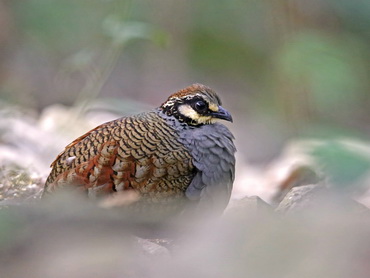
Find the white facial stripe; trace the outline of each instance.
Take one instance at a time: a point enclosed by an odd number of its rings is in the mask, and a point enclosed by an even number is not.
[[[193,120],[198,120],[199,116],[199,115],[191,106],[187,104],[182,104],[184,105],[180,105],[178,109],[181,114]]]
[[[189,118],[195,122],[199,124],[207,124],[212,123],[216,120],[209,116],[202,116],[197,113],[190,105],[186,104],[179,106],[179,112],[183,115]]]

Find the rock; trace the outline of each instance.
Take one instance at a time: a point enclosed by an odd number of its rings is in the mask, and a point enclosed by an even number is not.
[[[163,258],[170,258],[171,256],[169,250],[163,246],[160,245],[152,241],[156,241],[154,240],[145,239],[137,237],[136,240],[143,252],[143,253],[149,257],[156,258],[160,257]],[[162,238],[161,241],[163,241]]]
[[[11,164],[7,164],[0,167],[0,206],[18,205],[33,202],[39,199],[41,195],[43,188],[44,181],[42,177],[36,172],[26,168]]]
[[[317,200],[320,195],[324,194],[328,190],[321,184],[307,185],[292,188],[286,195],[275,210],[277,212],[281,212],[286,213],[290,211],[300,211],[314,206],[314,204]]]
[[[370,210],[365,206],[352,199],[350,195],[344,194],[340,191],[334,189],[330,189],[326,187],[321,183],[318,184],[301,186],[292,188],[275,210],[275,212],[287,214],[288,213],[308,211],[318,212],[325,211],[338,210],[339,208],[344,209],[351,213],[362,214],[370,216]]]
[[[237,212],[248,211],[254,212],[267,211],[272,211],[272,207],[267,203],[257,196],[252,196],[248,197],[245,197],[241,199],[234,199],[230,200],[229,206],[227,208],[225,212],[225,214],[229,214]]]
[[[316,184],[323,178],[319,176],[314,168],[310,166],[306,165],[296,165],[290,168],[288,173],[287,173],[286,177],[279,182],[277,187],[278,189],[276,193],[273,197],[271,201],[272,203],[277,204],[281,202],[285,196],[292,188],[301,186],[305,185]]]

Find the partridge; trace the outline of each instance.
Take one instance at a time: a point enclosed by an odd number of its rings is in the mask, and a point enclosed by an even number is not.
[[[172,211],[181,211],[187,203],[222,211],[228,205],[234,179],[235,165],[235,155],[234,137],[227,127],[215,120],[233,121],[230,113],[222,107],[220,99],[214,91],[208,87],[200,84],[194,84],[173,94],[159,107],[151,111],[128,117],[123,117],[103,124],[91,130],[70,143],[57,157],[51,165],[52,169],[45,184],[44,195],[54,192],[60,188],[76,188],[94,198],[126,190],[133,190],[140,195],[140,200],[136,206],[142,210],[149,210],[152,205],[158,205]]]

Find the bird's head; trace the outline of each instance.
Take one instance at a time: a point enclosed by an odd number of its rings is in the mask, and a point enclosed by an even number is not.
[[[221,106],[221,101],[217,94],[210,88],[201,84],[194,84],[171,95],[160,107],[160,108],[166,115],[175,117],[181,122],[183,122],[195,126],[206,124],[211,124],[220,119],[232,122],[232,116],[228,111]]]

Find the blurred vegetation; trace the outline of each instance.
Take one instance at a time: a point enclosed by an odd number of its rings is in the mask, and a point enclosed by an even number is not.
[[[364,182],[364,179],[369,172],[370,166],[370,158],[368,149],[362,149],[355,145],[347,143],[347,144],[334,141],[327,141],[326,143],[314,149],[312,154],[318,161],[322,165],[327,177],[330,181],[331,185],[334,185],[336,189],[352,192],[357,190],[362,187],[368,188],[367,178]]]
[[[77,129],[87,127],[76,119],[90,107],[100,110],[115,110],[122,114],[137,112],[144,102],[152,107],[160,104],[171,92],[196,82],[204,83],[219,92],[226,108],[232,112],[235,121],[230,127],[235,135],[238,152],[238,168],[246,157],[249,162],[270,163],[273,156],[281,152],[283,144],[298,137],[325,138],[309,151],[321,166],[329,183],[342,192],[368,190],[370,162],[369,138],[370,100],[370,0],[228,0],[179,1],[161,0],[0,0],[0,113],[0,148],[0,164],[6,153],[16,162],[47,164],[66,143],[64,124]],[[290,217],[244,214],[236,220],[230,215],[216,223],[204,223],[200,226],[187,223],[187,229],[180,229],[188,244],[177,252],[177,257],[168,264],[168,257],[153,262],[141,257],[142,250],[136,250],[129,229],[132,223],[122,216],[107,211],[101,214],[80,202],[69,205],[64,201],[30,209],[21,207],[18,215],[10,210],[0,209],[0,264],[5,274],[11,273],[16,277],[46,277],[56,273],[63,277],[66,269],[80,277],[91,277],[91,266],[103,261],[101,272],[107,277],[117,277],[117,268],[128,277],[153,277],[177,276],[207,277],[257,277],[275,276],[280,277],[328,277],[368,277],[368,241],[369,225],[346,211],[342,201],[326,199],[314,211]],[[15,196],[17,202],[27,200],[27,192],[39,194],[43,184],[39,176],[28,175],[29,171],[0,165],[0,188],[4,193],[0,197],[3,202]],[[55,128],[41,132],[40,124],[35,118],[28,125],[20,124],[24,120],[39,116]],[[248,181],[254,186],[271,185],[269,171],[260,171],[266,178],[266,183]],[[6,107],[19,111],[16,121],[9,117]],[[67,105],[47,112],[47,108],[56,103]],[[47,132],[56,130],[60,133],[47,139]]]
[[[275,1],[236,0],[226,1],[212,0],[175,2],[167,0],[154,1],[106,0],[83,1],[79,0],[26,0],[12,1],[0,0],[0,99],[41,110],[52,103],[74,104],[97,99],[122,103],[129,99],[156,105],[171,92],[194,82],[201,82],[215,88],[222,96],[225,106],[232,110],[236,120],[235,125],[251,132],[244,137],[250,142],[250,147],[244,147],[257,157],[255,149],[260,150],[262,145],[272,145],[288,136],[337,135],[341,133],[368,136],[370,73],[369,69],[370,55],[370,2],[365,0],[344,1],[324,0],[305,1],[301,0]]]

